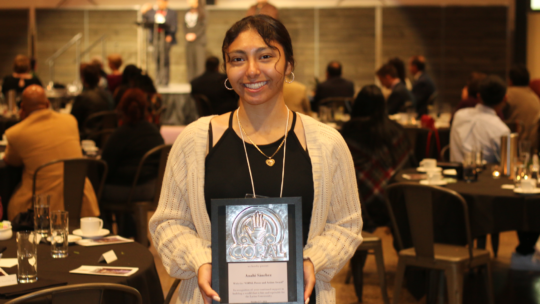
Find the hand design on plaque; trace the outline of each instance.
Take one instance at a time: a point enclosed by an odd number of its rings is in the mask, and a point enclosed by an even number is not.
[[[263,244],[267,232],[266,229],[267,222],[264,218],[263,214],[259,212],[257,212],[252,216],[251,221],[251,223],[253,227],[253,231],[248,225],[244,226],[248,236],[250,237],[252,244]]]

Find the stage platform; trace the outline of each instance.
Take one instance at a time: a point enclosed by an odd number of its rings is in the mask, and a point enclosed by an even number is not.
[[[186,125],[194,121],[198,118],[198,115],[194,101],[190,96],[191,90],[191,85],[188,83],[171,83],[167,86],[158,86],[157,89],[158,93],[162,95],[163,104],[166,108],[162,115],[161,120],[163,125]]]

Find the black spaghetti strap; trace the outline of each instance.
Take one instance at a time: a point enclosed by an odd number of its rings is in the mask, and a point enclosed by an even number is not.
[[[209,150],[213,148],[213,138],[212,125],[213,124],[209,123],[209,129],[208,133],[209,132],[208,136],[209,140]]]
[[[234,111],[232,111],[229,119],[229,128],[233,128],[232,127],[233,116],[236,110]]]
[[[297,117],[297,116],[296,112],[292,111],[291,111],[293,114],[293,120],[290,131],[293,131],[294,132],[295,125]]]

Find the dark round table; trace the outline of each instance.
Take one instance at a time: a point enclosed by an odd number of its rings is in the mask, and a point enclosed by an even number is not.
[[[455,191],[462,195],[466,201],[469,209],[472,236],[476,237],[494,233],[517,230],[524,231],[540,232],[540,221],[537,220],[540,213],[540,195],[523,195],[514,193],[513,190],[505,189],[500,188],[504,184],[513,184],[513,181],[504,176],[494,180],[490,167],[480,173],[477,181],[469,183],[462,181],[455,183],[450,183],[444,187]],[[414,169],[406,169],[399,172],[396,176],[396,181],[402,182],[407,181],[401,176],[405,173],[419,173]]]
[[[133,287],[140,292],[144,303],[163,303],[164,299],[159,277],[154,262],[153,256],[147,248],[135,242],[122,244],[89,247],[85,247],[74,244],[68,247],[69,257],[61,259],[52,259],[50,252],[50,245],[42,243],[38,246],[38,279],[45,279],[64,282],[68,284],[95,283],[114,283],[126,285]],[[99,276],[95,275],[73,274],[68,272],[81,266],[81,265],[102,266],[114,266],[139,267],[138,271],[129,277]],[[17,246],[16,248],[15,232],[14,235],[10,240],[4,241],[0,241],[0,247],[7,247],[7,249],[3,254],[2,258],[16,258]],[[109,264],[103,263],[98,263],[100,256],[109,250],[113,250],[117,256],[118,260]],[[17,273],[17,266],[10,268],[3,268],[9,274]],[[7,299],[0,299],[0,303],[4,303],[8,301]]]

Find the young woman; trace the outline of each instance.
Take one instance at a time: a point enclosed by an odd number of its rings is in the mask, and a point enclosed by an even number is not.
[[[249,194],[260,196],[279,197],[301,196],[303,204],[304,260],[305,302],[335,303],[335,292],[329,282],[354,253],[361,240],[361,213],[352,158],[344,141],[337,131],[306,116],[292,112],[286,106],[283,99],[283,82],[293,80],[294,59],[291,39],[285,27],[278,21],[263,14],[244,18],[232,26],[226,34],[222,49],[228,79],[224,84],[230,89],[234,89],[240,98],[239,110],[219,116],[203,117],[186,128],[175,142],[168,161],[159,206],[150,223],[152,238],[167,270],[171,276],[183,279],[179,293],[179,303],[211,303],[212,299],[219,301],[219,296],[211,287],[211,239],[209,214],[211,199],[228,198],[242,198]]]

